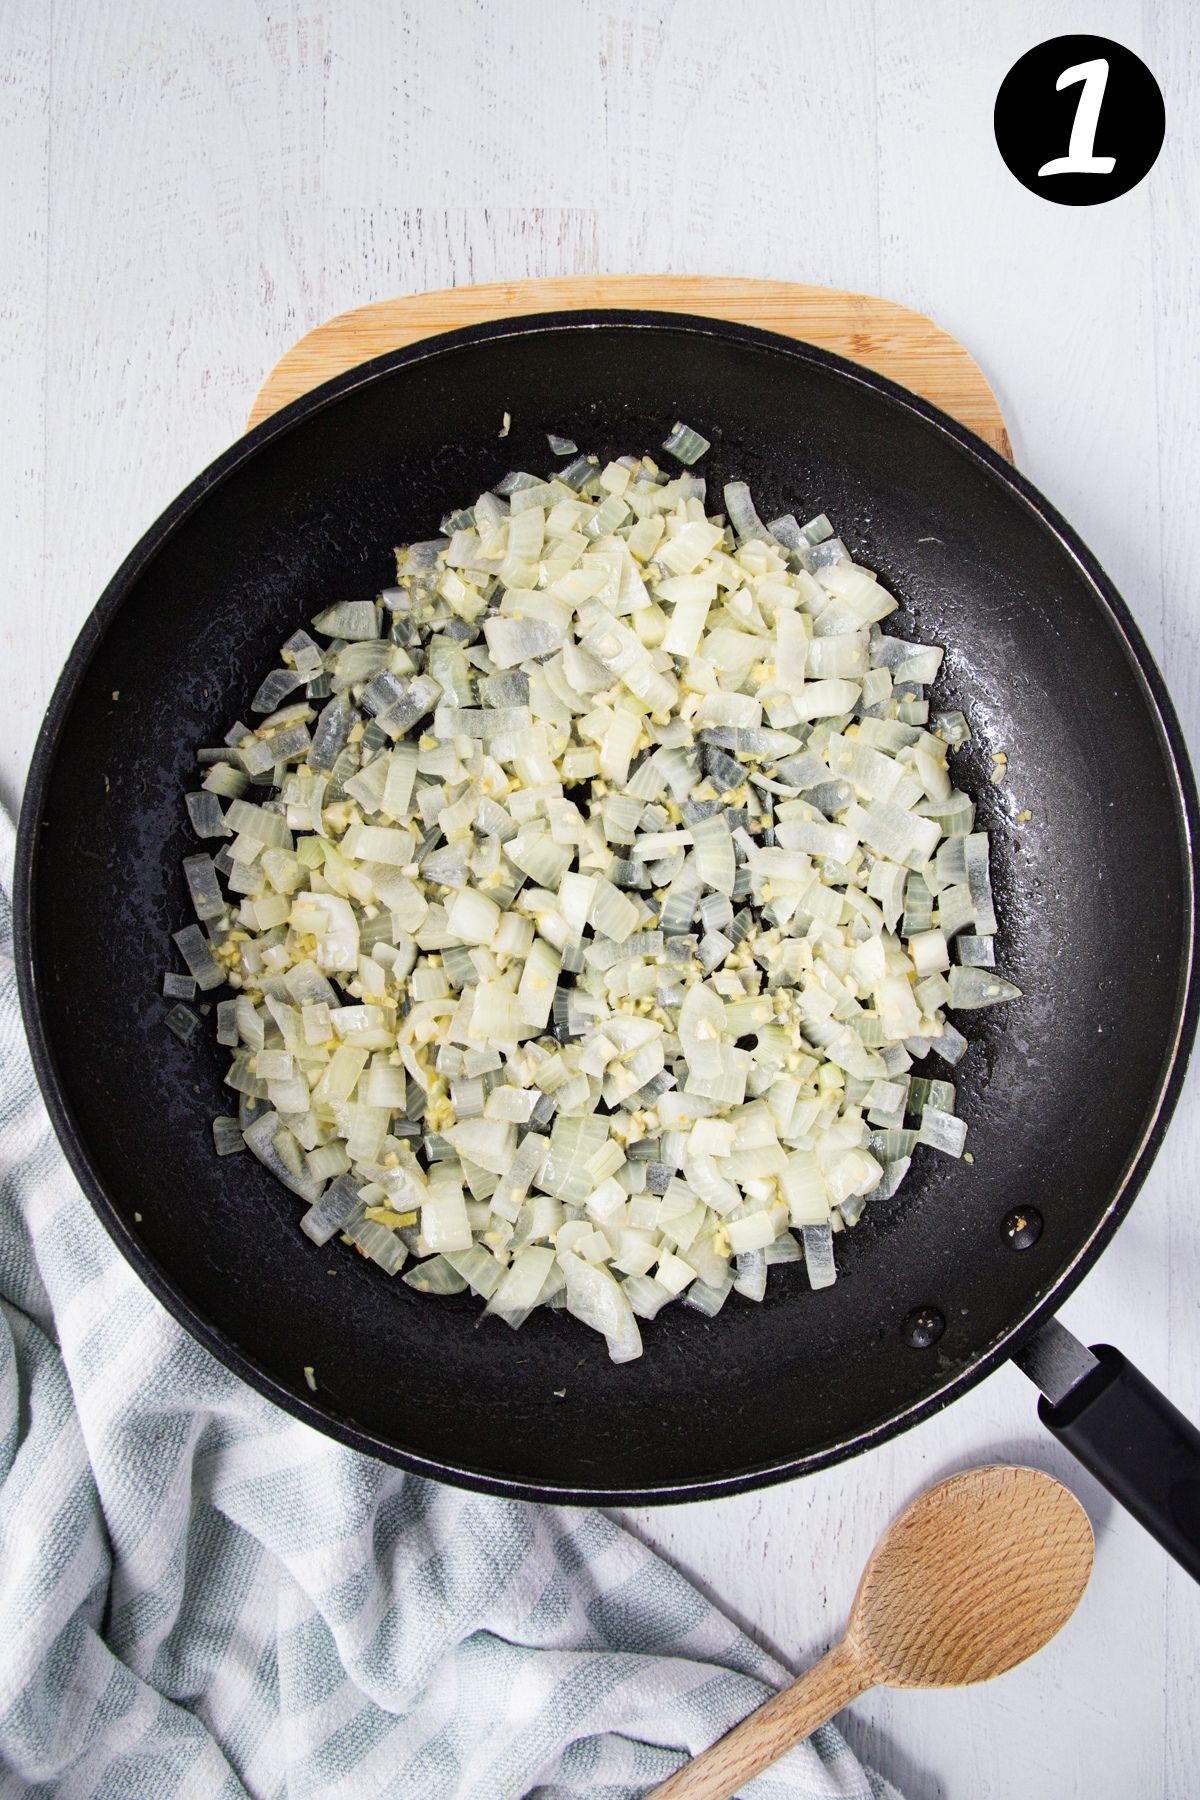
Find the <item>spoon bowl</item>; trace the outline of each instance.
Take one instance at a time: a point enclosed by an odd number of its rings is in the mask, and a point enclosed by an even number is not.
[[[655,1790],[649,1800],[728,1800],[749,1780],[850,1702],[875,1685],[903,1688],[959,1687],[991,1679],[1022,1663],[1051,1640],[1074,1613],[1090,1576],[1094,1550],[1092,1528],[1080,1503],[1064,1486],[1038,1469],[995,1464],[950,1477],[919,1497],[894,1521],[873,1552],[861,1579],[845,1636],[822,1660]]]
[[[1023,1467],[989,1466],[970,1470],[942,1482],[913,1501],[885,1533],[866,1566],[852,1610],[847,1638],[881,1685],[908,1688],[967,1685],[994,1678],[1018,1665],[1044,1646],[1071,1617],[1086,1587],[1093,1563],[1093,1534],[1085,1511],[1069,1489],[1041,1471]]]

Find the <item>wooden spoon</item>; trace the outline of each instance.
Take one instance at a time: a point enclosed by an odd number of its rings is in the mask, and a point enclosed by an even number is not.
[[[1085,1511],[1069,1490],[1047,1475],[1031,1468],[996,1465],[971,1470],[940,1483],[910,1504],[877,1545],[862,1576],[845,1636],[822,1660],[655,1790],[648,1800],[729,1800],[749,1780],[874,1685],[908,1688],[968,1685],[1005,1673],[1043,1647],[1069,1619],[1084,1592],[1093,1564],[1093,1535]]]

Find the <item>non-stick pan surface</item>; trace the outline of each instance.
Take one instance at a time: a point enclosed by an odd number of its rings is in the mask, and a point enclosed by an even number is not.
[[[660,315],[567,314],[470,329],[382,358],[303,399],[230,450],[155,525],[112,581],[72,653],[38,745],[22,822],[18,887],[22,994],[41,1083],[77,1174],[104,1223],[153,1290],[216,1355],[285,1407],[357,1447],[438,1476],[529,1497],[680,1498],[728,1492],[820,1466],[898,1431],[964,1391],[1081,1277],[1134,1195],[1174,1103],[1192,1030],[1193,794],[1177,727],[1157,674],[1124,605],[1073,532],[1023,479],[954,422],[884,380],[821,352],[750,329]],[[902,1191],[838,1240],[839,1283],[813,1295],[800,1267],[775,1270],[762,1306],[733,1298],[715,1322],[676,1306],[647,1328],[641,1361],[614,1368],[601,1340],[564,1315],[538,1314],[516,1335],[464,1299],[426,1299],[336,1246],[317,1251],[295,1228],[300,1205],[248,1157],[216,1159],[208,1119],[225,1108],[224,1057],[207,1028],[185,1049],[162,1028],[161,973],[189,910],[178,864],[193,847],[182,807],[196,745],[219,742],[294,627],[336,599],[370,596],[391,578],[393,544],[433,534],[447,505],[469,500],[513,466],[545,468],[549,428],[605,455],[655,447],[678,417],[714,440],[703,468],[715,499],[723,479],[748,479],[764,513],[828,511],[851,548],[903,601],[889,628],[948,647],[937,699],[968,711],[979,734],[955,765],[992,837],[1000,916],[999,965],[1026,993],[1020,1003],[960,1020],[972,1044],[956,1075],[973,1163],[921,1152]],[[1031,1249],[1014,1251],[1001,1224],[1017,1204],[1040,1210],[1046,1227]],[[945,1334],[925,1350],[906,1342],[904,1319],[924,1303],[945,1315]],[[1009,786],[990,785],[991,750],[1009,753]]]

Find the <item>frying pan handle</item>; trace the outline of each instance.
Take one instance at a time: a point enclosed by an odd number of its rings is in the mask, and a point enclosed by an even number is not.
[[[1114,1347],[1102,1344],[1090,1347],[1097,1364],[1055,1405],[1044,1397],[1039,1403],[1039,1415],[1046,1427],[1122,1503],[1195,1580],[1200,1581],[1200,1433],[1143,1374]]]

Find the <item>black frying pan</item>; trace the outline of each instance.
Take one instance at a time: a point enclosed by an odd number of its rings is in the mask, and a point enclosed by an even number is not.
[[[952,1400],[1029,1339],[1107,1243],[1142,1181],[1176,1101],[1195,1024],[1195,794],[1176,719],[1136,625],[1084,545],[1021,476],[948,417],[866,370],[763,332],[671,315],[555,315],[455,332],[351,371],[270,419],[209,468],[149,531],[99,600],[55,692],[35,754],[21,825],[17,895],[21,992],[40,1082],[70,1160],[101,1219],[152,1290],[217,1357],[287,1409],[353,1446],[436,1477],[528,1498],[644,1502],[726,1494],[818,1468],[880,1442]],[[295,1229],[299,1204],[250,1159],[213,1156],[208,1118],[225,1107],[224,1057],[207,1029],[186,1049],[164,1031],[160,971],[171,962],[169,933],[191,916],[178,864],[193,846],[182,809],[195,746],[220,740],[293,628],[337,598],[369,596],[391,579],[393,544],[430,535],[447,505],[471,498],[513,466],[546,467],[548,428],[605,454],[656,446],[677,417],[712,437],[708,482],[747,478],[765,515],[828,511],[849,545],[903,600],[895,629],[948,647],[940,701],[967,709],[981,732],[956,765],[992,837],[1004,969],[1026,993],[1021,1003],[961,1020],[972,1046],[956,1073],[974,1164],[921,1153],[905,1188],[838,1241],[839,1283],[815,1295],[797,1266],[774,1270],[762,1306],[733,1298],[715,1322],[676,1306],[647,1328],[642,1360],[614,1368],[599,1337],[548,1311],[514,1334],[464,1299],[425,1299],[343,1250],[317,1250]],[[1150,1492],[1134,1502],[1178,1553],[1197,1557],[1199,1440],[1126,1366],[1101,1359],[1053,1420],[1128,1499],[1131,1428]],[[1085,1366],[1067,1334],[1036,1337],[1026,1357],[1047,1389],[1061,1395]],[[991,748],[1009,752],[1012,795],[989,784]]]

